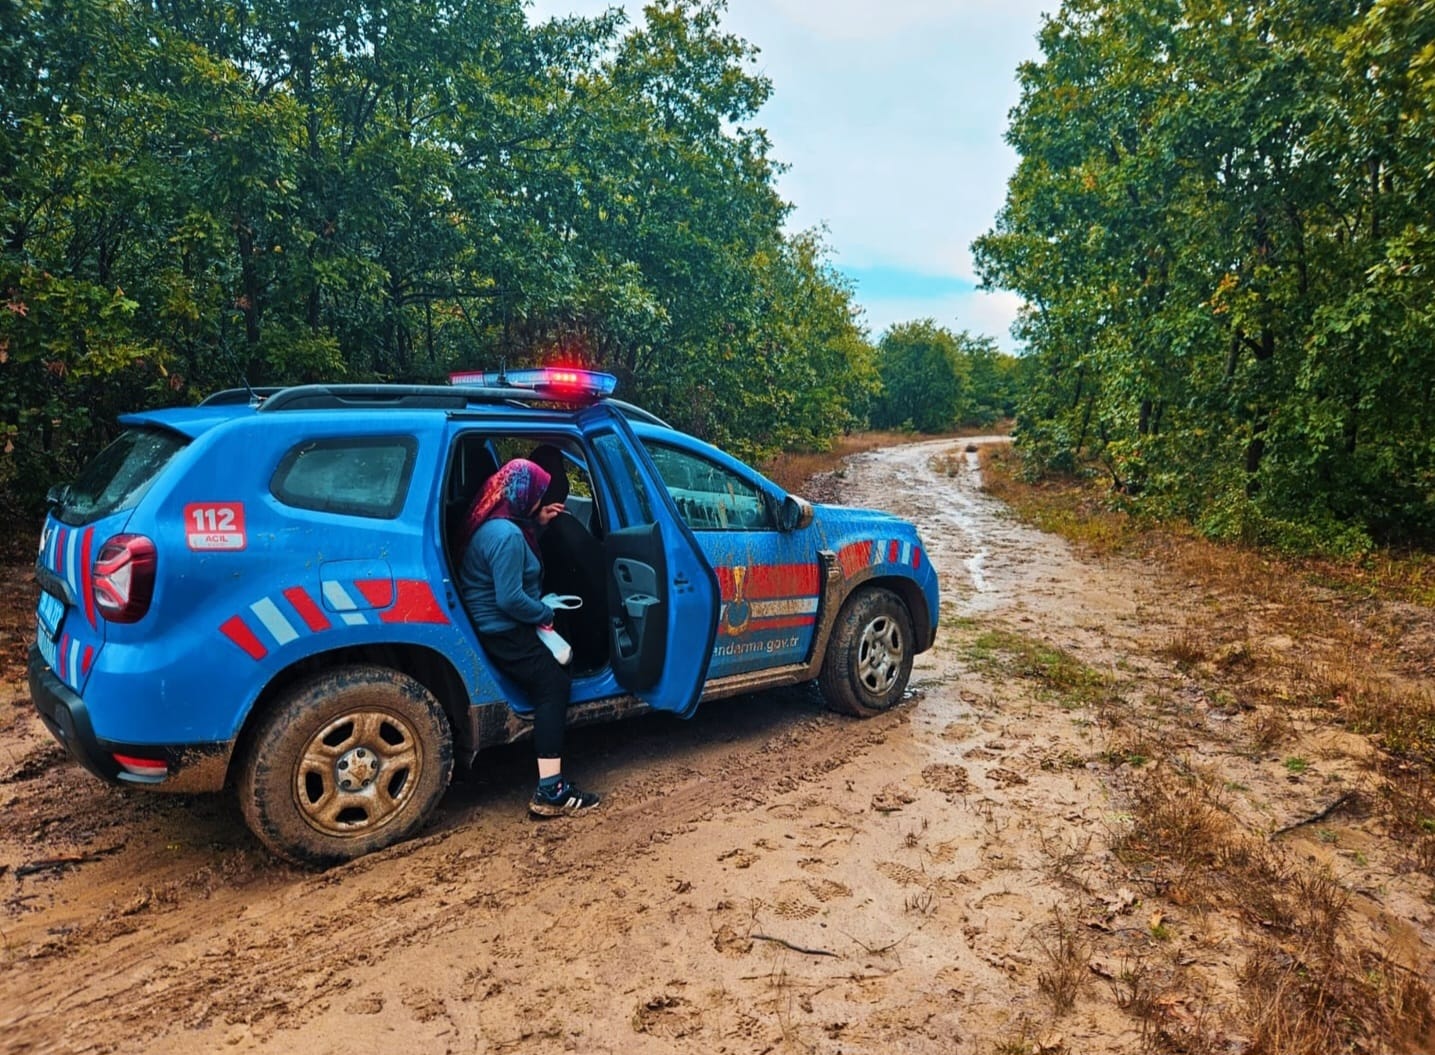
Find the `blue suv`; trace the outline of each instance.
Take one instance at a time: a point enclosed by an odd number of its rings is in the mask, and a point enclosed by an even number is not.
[[[455,757],[470,763],[481,749],[529,735],[528,702],[485,658],[455,588],[461,525],[484,480],[504,462],[544,446],[559,451],[571,485],[566,509],[581,525],[582,553],[545,563],[555,591],[583,597],[559,629],[575,646],[571,724],[654,710],[691,716],[700,700],[815,680],[832,708],[862,716],[880,713],[901,699],[915,654],[932,647],[938,619],[938,581],[913,525],[885,513],[811,504],[782,490],[740,461],[613,397],[611,375],[551,369],[455,376],[453,386],[329,385],[219,392],[197,406],[124,415],[124,432],[69,485],[55,488],[39,546],[37,640],[28,660],[31,697],[49,730],[85,768],[107,781],[189,793],[235,787],[246,822],[265,845],[290,862],[323,867],[405,839],[422,825],[447,787]]]

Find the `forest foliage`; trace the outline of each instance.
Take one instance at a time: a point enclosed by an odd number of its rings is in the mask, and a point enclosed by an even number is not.
[[[0,488],[27,509],[112,434],[117,412],[195,400],[218,388],[325,380],[441,381],[454,368],[560,360],[617,372],[622,392],[685,429],[748,454],[824,445],[841,430],[863,423],[880,389],[876,355],[846,281],[831,264],[819,233],[785,233],[788,206],[774,189],[779,166],[755,117],[771,91],[747,43],[723,31],[721,0],[662,0],[630,26],[620,12],[530,24],[520,0],[9,0],[0,10]]]
[[[1435,536],[1435,40],[1435,5],[1418,0],[1066,0],[1040,32],[1041,59],[1024,64],[1008,134],[1021,159],[995,227],[974,246],[985,283],[1019,293],[1027,303],[1017,328],[1033,359],[1018,426],[1019,440],[1036,468],[1067,467],[1093,455],[1104,463],[1114,485],[1147,510],[1189,517],[1211,533],[1310,549],[1356,551],[1376,541],[1428,540]]]
[[[905,429],[928,433],[942,432],[958,425],[990,425],[1015,413],[1020,376],[1019,360],[999,351],[993,338],[976,336],[967,331],[955,333],[929,318],[892,326],[878,341],[878,375],[881,386],[868,414],[871,425],[883,429]]]

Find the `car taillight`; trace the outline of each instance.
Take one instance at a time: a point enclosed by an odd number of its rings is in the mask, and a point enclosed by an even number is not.
[[[96,606],[104,617],[112,622],[131,623],[138,621],[147,612],[153,591],[157,558],[156,549],[151,539],[141,535],[122,534],[110,538],[101,548],[92,568],[93,595]]]
[[[120,775],[121,779],[128,779],[139,782],[156,783],[164,779],[168,774],[168,764],[165,760],[144,758],[115,753],[111,755],[123,771]]]

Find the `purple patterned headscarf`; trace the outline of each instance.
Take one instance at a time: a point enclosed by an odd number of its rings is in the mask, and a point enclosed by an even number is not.
[[[538,554],[537,534],[538,526],[535,517],[551,478],[549,473],[537,464],[524,459],[514,459],[505,464],[487,480],[469,512],[465,528],[465,545],[482,524],[492,519],[509,519],[520,527],[531,549]]]

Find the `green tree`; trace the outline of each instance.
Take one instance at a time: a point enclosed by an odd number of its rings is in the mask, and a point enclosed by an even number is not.
[[[1268,537],[1303,547],[1360,546],[1364,529],[1388,536],[1429,533],[1432,417],[1424,378],[1431,375],[1429,330],[1409,264],[1427,244],[1428,221],[1415,203],[1430,192],[1432,149],[1428,134],[1431,21],[1414,2],[1364,3],[1345,9],[1310,0],[1257,3],[1244,0],[1069,0],[1042,28],[1042,59],[1021,68],[1022,95],[1007,136],[1022,156],[997,225],[974,246],[985,283],[1021,292],[1028,305],[1018,325],[1036,363],[1019,421],[1018,440],[1038,464],[1069,465],[1086,453],[1101,457],[1116,486],[1158,509],[1190,516],[1215,533]]]
[[[872,415],[874,425],[883,428],[911,428],[924,432],[938,432],[951,429],[963,421],[971,409],[971,366],[966,351],[975,342],[965,333],[958,336],[939,326],[930,318],[895,326],[885,333],[878,344],[878,368],[883,390]]]
[[[788,208],[773,187],[778,168],[756,116],[771,91],[747,43],[722,30],[722,3],[661,0],[630,28],[621,12],[529,24],[521,0],[401,0],[339,4],[332,0],[16,0],[0,9],[0,425],[0,482],[32,509],[47,483],[67,475],[109,435],[116,412],[196,397],[219,386],[346,378],[441,379],[451,368],[566,359],[617,371],[625,391],[683,427],[756,454],[787,444],[817,447],[864,415],[876,380],[871,348],[818,238],[781,230]]]

